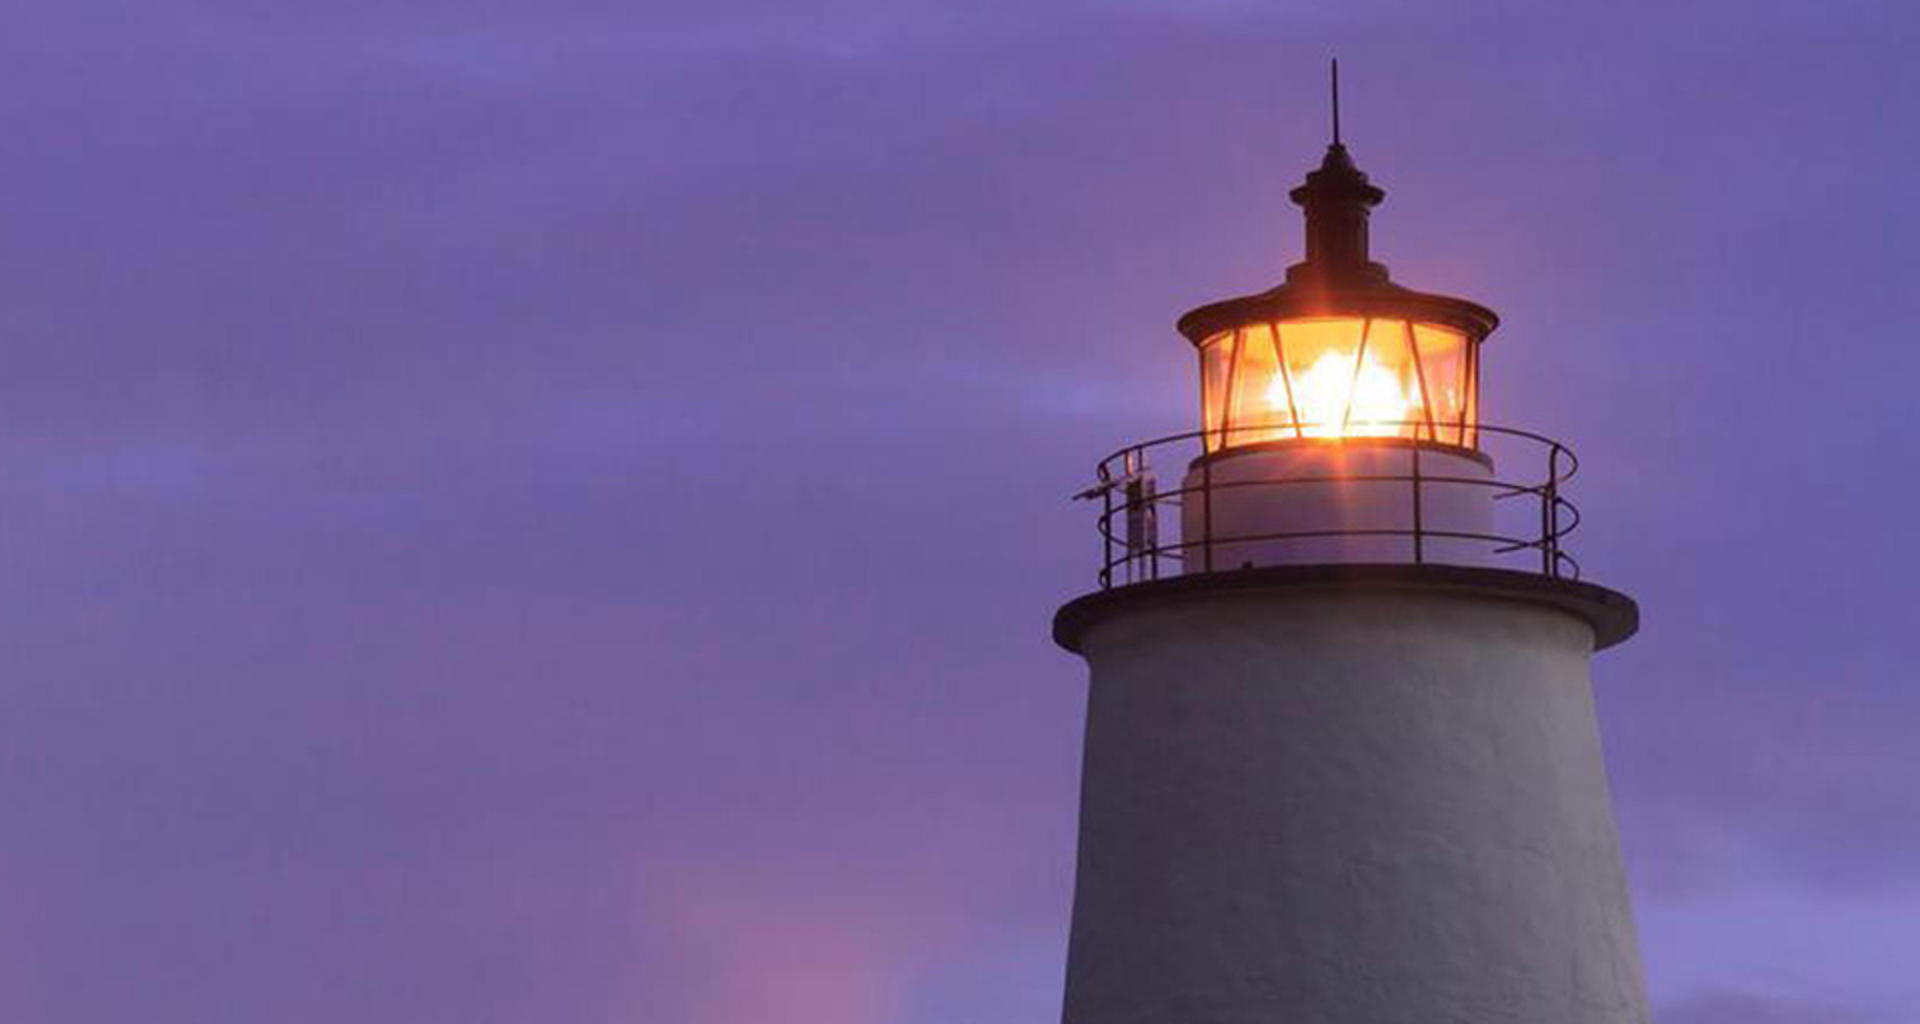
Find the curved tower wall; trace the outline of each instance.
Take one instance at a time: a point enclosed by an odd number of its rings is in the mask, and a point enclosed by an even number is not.
[[[1076,643],[1092,668],[1065,1014],[1067,1024],[1375,1024],[1422,1021],[1495,1021],[1531,1024],[1645,1024],[1648,1015],[1587,669],[1596,633],[1582,618],[1544,603],[1380,586],[1336,589],[1271,587],[1116,604],[1093,616]]]
[[[1458,565],[1492,564],[1499,542],[1444,534],[1492,535],[1496,493],[1491,460],[1451,450],[1349,440],[1336,443],[1280,444],[1270,447],[1232,449],[1196,460],[1182,479],[1181,536],[1187,543],[1213,538],[1210,564],[1202,547],[1184,547],[1184,564],[1190,572],[1282,565],[1415,562],[1413,532],[1417,525],[1423,534],[1419,561]],[[1422,477],[1417,523],[1411,476],[1417,471]],[[1262,540],[1233,540],[1272,534],[1307,534]]]

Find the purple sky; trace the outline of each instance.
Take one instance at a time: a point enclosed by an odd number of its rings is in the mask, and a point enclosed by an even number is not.
[[[10,668],[0,692],[0,1018],[11,1024],[979,1024],[1058,1019],[1084,671],[1046,636],[1053,607],[1091,585],[1095,546],[1085,507],[1064,500],[1115,444],[1194,425],[1193,357],[1170,323],[1193,304],[1270,285],[1299,251],[1292,187],[1324,146],[1324,58],[1343,58],[1349,145],[1390,197],[1376,216],[1375,249],[1405,283],[1480,299],[1506,317],[1487,352],[1487,418],[1563,436],[1584,456],[1578,552],[1590,576],[1640,598],[1645,632],[1596,666],[1602,713],[1653,996],[1663,1024],[1909,1024],[1920,1016],[1920,770],[1916,506],[1920,231],[1920,16],[1903,0],[1694,4],[1086,2],[341,0],[326,3],[28,1],[0,16],[0,625]]]

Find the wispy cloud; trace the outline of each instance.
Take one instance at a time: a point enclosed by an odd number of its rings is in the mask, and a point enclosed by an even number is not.
[[[1665,1024],[1883,1024],[1904,1018],[1864,1011],[1833,1003],[1779,997],[1749,992],[1716,992],[1697,996],[1659,1008],[1655,1017]]]

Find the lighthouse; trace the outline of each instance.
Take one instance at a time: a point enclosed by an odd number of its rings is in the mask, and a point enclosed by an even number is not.
[[[1571,450],[1543,434],[1483,421],[1480,392],[1497,315],[1481,304],[1401,286],[1369,251],[1369,218],[1385,193],[1360,171],[1338,135],[1337,97],[1333,144],[1291,197],[1305,211],[1305,255],[1273,289],[1196,308],[1178,322],[1198,356],[1196,429],[1123,447],[1098,465],[1098,484],[1080,496],[1098,503],[1098,587],[1058,610],[1053,637],[1087,662],[1090,679],[1064,1021],[1073,1024],[1637,1024],[1648,1020],[1637,944],[1596,723],[1589,660],[1636,632],[1638,609],[1629,597],[1584,579],[1566,540],[1580,520],[1568,485],[1580,465]]]

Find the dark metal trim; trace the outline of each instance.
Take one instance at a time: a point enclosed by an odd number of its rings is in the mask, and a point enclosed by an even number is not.
[[[1483,341],[1500,323],[1497,313],[1469,300],[1415,291],[1388,283],[1372,287],[1331,291],[1285,284],[1263,293],[1211,303],[1189,311],[1176,322],[1179,332],[1199,347],[1211,336],[1256,322],[1317,317],[1363,317],[1437,323],[1464,331],[1471,342]]]
[[[1475,448],[1418,438],[1365,436],[1346,438],[1298,437],[1244,443],[1218,448],[1196,457],[1187,464],[1190,470],[1206,462],[1226,460],[1244,454],[1262,453],[1295,448],[1367,445],[1416,448],[1470,459],[1492,469],[1496,466],[1491,456]],[[1267,430],[1276,428],[1264,426],[1256,429]],[[1207,431],[1211,436],[1219,431]]]
[[[1202,596],[1337,593],[1394,591],[1449,594],[1548,606],[1575,616],[1593,628],[1596,652],[1621,643],[1638,631],[1639,611],[1636,602],[1625,594],[1594,584],[1510,570],[1433,564],[1339,564],[1329,565],[1268,567],[1181,576],[1083,595],[1058,609],[1051,630],[1055,642],[1068,651],[1081,654],[1086,633],[1097,623],[1118,614],[1172,604]]]

